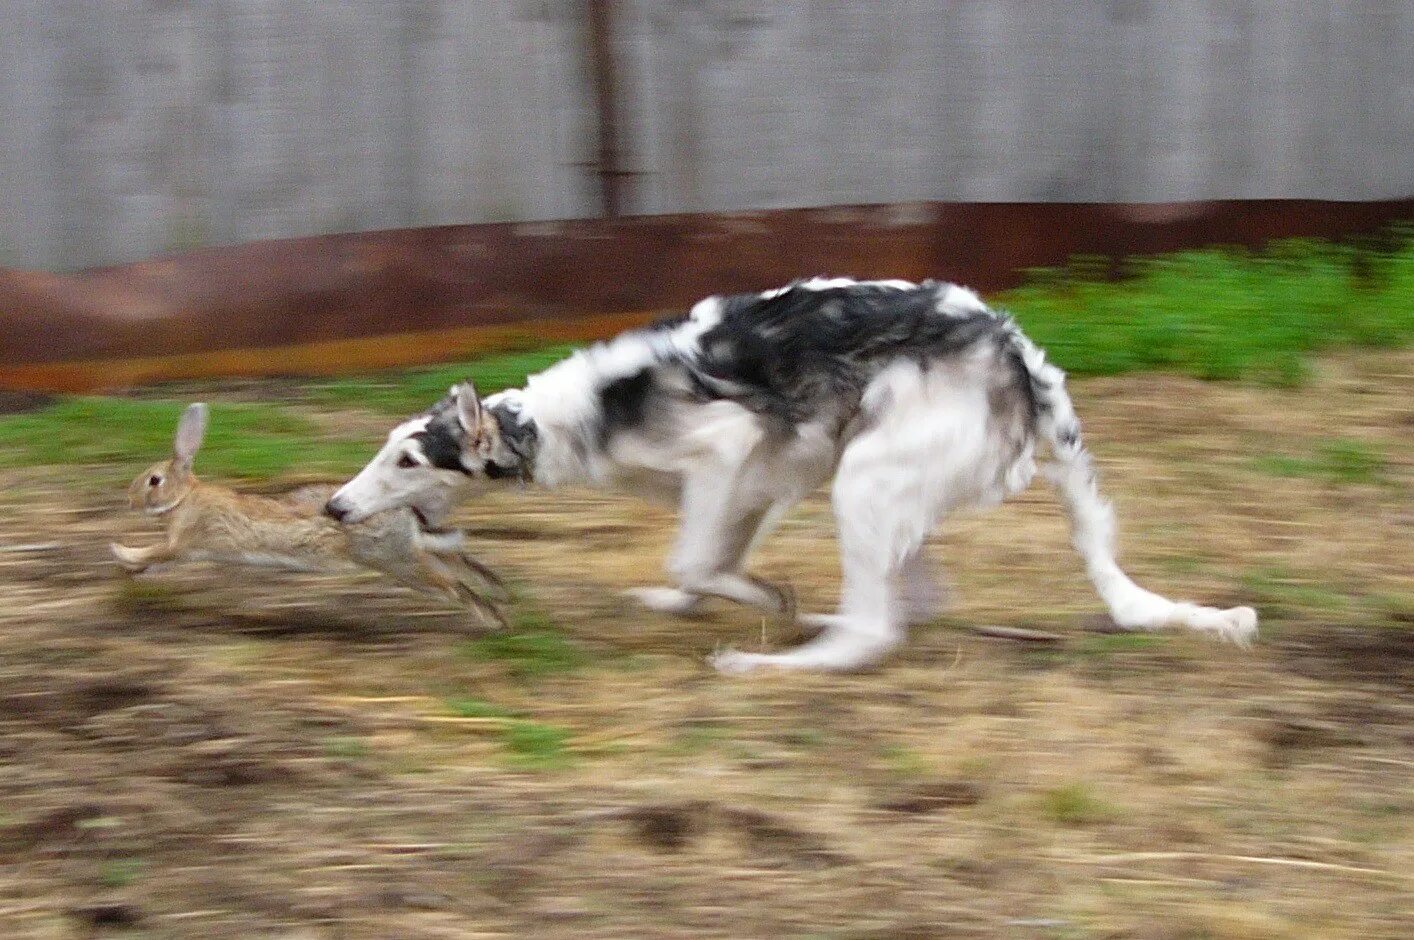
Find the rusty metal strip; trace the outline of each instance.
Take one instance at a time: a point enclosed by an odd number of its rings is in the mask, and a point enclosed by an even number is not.
[[[158,378],[338,371],[435,361],[491,348],[467,337],[515,337],[517,342],[601,336],[639,318],[623,312],[678,309],[710,293],[761,289],[813,274],[849,274],[863,277],[946,278],[987,291],[1015,285],[1026,268],[1059,264],[1077,253],[1121,258],[1217,243],[1259,245],[1275,237],[1308,236],[1340,237],[1378,231],[1393,221],[1414,218],[1414,199],[1371,203],[1275,201],[1124,205],[945,203],[423,228],[254,243],[67,275],[0,269],[0,387],[45,390],[107,388]]]
[[[521,326],[494,326],[400,333],[272,347],[225,349],[199,353],[106,360],[76,361],[0,366],[0,389],[23,392],[78,393],[134,387],[170,381],[239,376],[326,376],[388,369],[412,364],[469,358],[541,345],[592,341],[646,323],[655,316],[650,312],[582,317],[543,325],[531,334]]]

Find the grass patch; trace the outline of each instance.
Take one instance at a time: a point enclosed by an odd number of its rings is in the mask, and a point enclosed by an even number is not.
[[[71,396],[34,412],[0,417],[0,467],[66,464],[128,464],[134,476],[145,466],[169,456],[177,421],[187,402]],[[367,442],[326,438],[309,420],[282,407],[257,404],[216,404],[212,409],[210,428],[196,462],[198,475],[259,479],[275,477],[297,466],[303,472],[347,475],[357,470],[372,452]]]
[[[357,760],[368,756],[368,748],[366,743],[359,738],[342,736],[327,739],[324,744],[324,750],[327,757],[349,760]]]
[[[571,672],[583,666],[587,657],[540,612],[519,602],[510,629],[469,640],[459,645],[460,655],[480,661],[502,663],[515,678],[532,678]]]
[[[1051,821],[1064,826],[1083,826],[1105,821],[1114,816],[1114,808],[1100,799],[1089,785],[1082,783],[1072,783],[1046,790],[1041,796],[1040,808],[1044,816]]]
[[[936,774],[936,768],[933,762],[917,751],[905,745],[892,745],[884,749],[880,755],[884,769],[891,775],[902,780],[917,780],[930,778]]]
[[[1075,653],[1082,656],[1107,657],[1119,654],[1151,650],[1164,644],[1164,638],[1152,634],[1132,632],[1127,633],[1103,634],[1085,637],[1075,644],[1073,648]]]
[[[1080,375],[1107,375],[1146,370],[1170,370],[1205,379],[1250,379],[1282,386],[1298,386],[1306,375],[1310,354],[1341,345],[1389,347],[1407,345],[1414,336],[1414,241],[1406,237],[1395,251],[1381,252],[1312,240],[1277,242],[1262,254],[1220,247],[1128,261],[1120,281],[1107,280],[1108,261],[1080,258],[1064,268],[1033,270],[1027,285],[997,297],[998,303],[1012,311],[1031,337],[1068,371]]]
[[[1289,619],[1306,614],[1326,615],[1351,613],[1356,605],[1355,600],[1347,593],[1337,588],[1292,573],[1282,568],[1270,568],[1247,573],[1242,577],[1245,593],[1252,599],[1252,603],[1266,616],[1273,619]]]
[[[1382,620],[1391,625],[1404,626],[1414,625],[1414,595],[1401,595],[1381,594],[1371,598]]]
[[[565,344],[527,351],[521,351],[453,364],[344,378],[314,386],[310,391],[314,398],[325,403],[364,408],[396,415],[405,415],[422,411],[444,396],[452,385],[470,378],[483,395],[524,384],[526,377],[545,368],[568,355],[575,348]]]
[[[100,869],[98,879],[102,886],[108,888],[124,888],[134,883],[145,869],[145,864],[142,860],[134,858],[116,858],[103,863]]]
[[[156,613],[170,614],[182,610],[184,605],[182,592],[169,585],[152,581],[144,581],[129,577],[119,582],[114,599],[115,605],[119,611],[131,615],[148,615]]]
[[[449,711],[457,717],[470,718],[511,718],[516,717],[516,713],[502,706],[480,700],[458,698],[445,700],[445,704]]]
[[[728,729],[718,725],[696,724],[683,729],[665,746],[664,753],[670,756],[679,757],[702,754],[730,741],[730,735]]]
[[[1323,442],[1312,456],[1302,457],[1287,455],[1266,455],[1255,459],[1252,463],[1254,469],[1265,474],[1282,477],[1319,479],[1338,484],[1376,483],[1383,480],[1387,465],[1385,456],[1362,442],[1348,439],[1336,439]]]
[[[567,745],[570,735],[568,730],[558,726],[530,721],[517,721],[507,725],[501,735],[510,764],[527,769],[557,769],[568,765],[570,761]]]
[[[516,711],[494,703],[472,698],[448,698],[443,700],[448,710],[457,717],[503,719],[498,732],[509,762],[514,766],[525,769],[557,769],[568,765],[572,760],[567,748],[570,737],[569,731],[561,727],[524,718]]]
[[[504,663],[512,675],[518,678],[530,678],[574,671],[584,663],[584,655],[562,633],[545,630],[517,630],[480,637],[462,644],[460,650],[463,655],[476,660]]]
[[[1375,482],[1383,475],[1386,465],[1383,455],[1354,440],[1335,440],[1323,444],[1319,449],[1319,458],[1328,476],[1335,481],[1345,483],[1358,483]]]

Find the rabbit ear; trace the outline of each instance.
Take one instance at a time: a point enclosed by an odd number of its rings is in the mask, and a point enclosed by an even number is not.
[[[190,466],[204,438],[208,421],[208,406],[203,403],[193,403],[184,411],[178,424],[174,440],[174,455],[178,464],[186,467]]]
[[[456,403],[459,422],[464,432],[470,437],[476,437],[482,424],[483,416],[480,400],[472,382],[469,379],[451,388],[451,395]]]

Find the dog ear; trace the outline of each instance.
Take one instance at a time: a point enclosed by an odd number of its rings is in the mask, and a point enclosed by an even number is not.
[[[459,424],[469,440],[478,438],[481,434],[484,417],[480,399],[472,382],[469,379],[451,388],[450,393],[456,405]]]

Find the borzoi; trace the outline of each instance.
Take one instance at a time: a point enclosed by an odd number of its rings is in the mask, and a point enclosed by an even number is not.
[[[372,461],[327,502],[328,515],[350,523],[391,507],[409,506],[430,526],[444,517],[469,481],[511,479],[551,486],[584,482],[666,494],[680,504],[680,530],[668,569],[674,585],[632,592],[652,609],[686,615],[711,596],[794,615],[789,594],[744,572],[745,559],[764,531],[807,494],[829,480],[844,570],[838,613],[799,618],[820,633],[796,648],[774,654],[727,651],[713,657],[718,670],[735,673],[766,667],[847,671],[877,663],[902,642],[906,626],[935,616],[936,598],[923,557],[924,543],[943,515],[992,505],[1026,488],[1038,471],[1060,491],[1088,575],[1119,626],[1137,631],[1182,626],[1245,644],[1256,635],[1256,613],[1249,607],[1221,609],[1174,602],[1136,585],[1115,562],[1113,513],[1101,495],[1062,374],[1005,314],[989,308],[970,290],[951,284],[816,278],[758,294],[706,298],[683,315],[584,349],[529,379],[524,387],[479,399],[471,383],[461,383],[427,413],[398,425]]]

